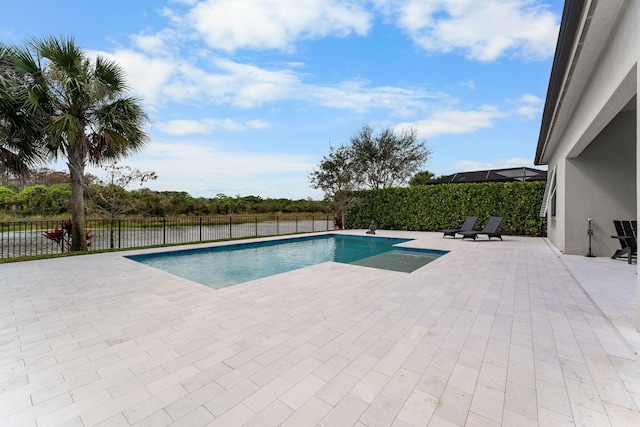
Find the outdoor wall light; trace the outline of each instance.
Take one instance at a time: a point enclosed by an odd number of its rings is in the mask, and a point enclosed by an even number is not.
[[[588,228],[589,244],[588,253],[584,256],[589,257],[595,257],[592,253],[592,238],[593,234],[592,223],[592,218],[587,218],[588,224]]]

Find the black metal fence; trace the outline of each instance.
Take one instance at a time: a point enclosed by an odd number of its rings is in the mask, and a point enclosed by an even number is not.
[[[204,217],[159,218],[104,220],[87,219],[87,228],[92,234],[90,250],[98,250],[116,248],[120,249],[159,245],[181,244],[224,239],[279,235],[308,232],[328,231],[333,229],[333,220],[329,215],[317,216],[284,216],[262,215],[260,216],[226,216]],[[0,258],[9,258],[60,253],[66,250],[64,242],[58,243],[44,237],[44,233],[61,227],[61,221],[40,221],[0,222]]]

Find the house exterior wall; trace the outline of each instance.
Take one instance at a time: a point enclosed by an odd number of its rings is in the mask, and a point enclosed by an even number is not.
[[[608,37],[607,41],[600,55],[590,71],[590,75],[581,91],[581,95],[575,107],[573,114],[562,135],[562,139],[572,147],[566,157],[576,157],[590,143],[633,97],[637,92],[638,30],[637,12],[631,13],[639,8],[639,1],[629,1],[618,12],[617,18],[609,34],[604,33],[599,37]],[[599,31],[598,25],[594,22],[589,31]]]
[[[637,154],[637,101],[634,109],[628,110],[630,102],[638,92],[638,60],[640,49],[638,37],[640,0],[597,2],[579,58],[573,65],[573,74],[566,84],[564,102],[559,107],[556,120],[546,140],[548,148],[541,158],[537,158],[537,164],[549,164],[549,170],[556,166],[556,215],[552,218],[551,211],[547,212],[549,239],[564,253],[585,254],[588,248],[587,218],[594,218],[593,251],[598,256],[610,256],[616,243],[610,236],[613,232],[612,219],[636,218],[637,210],[637,166],[629,159],[635,159]],[[617,150],[626,153],[618,158]],[[628,111],[620,113],[627,106]]]
[[[564,252],[565,250],[565,219],[566,215],[565,204],[566,194],[565,175],[566,163],[565,159],[559,156],[555,156],[549,163],[549,170],[556,167],[556,198],[555,215],[552,215],[552,209],[548,209],[547,214],[547,236],[554,244],[558,248]]]
[[[604,129],[578,157],[567,159],[565,169],[565,221],[564,252],[570,254],[586,254],[588,250],[588,218],[592,218],[592,253],[596,256],[611,256],[620,246],[618,240],[610,237],[615,234],[613,219],[636,219],[636,111],[622,112]]]

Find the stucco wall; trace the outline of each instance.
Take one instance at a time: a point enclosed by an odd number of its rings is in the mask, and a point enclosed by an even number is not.
[[[615,233],[612,220],[617,219],[636,219],[636,110],[618,114],[578,157],[566,160],[565,183],[565,243],[564,252],[571,254],[586,254],[588,249],[587,218],[593,218],[592,225],[594,232],[592,240],[592,251],[595,256],[610,256],[619,246],[618,241],[610,237]]]
[[[566,130],[562,138],[571,141],[571,150],[566,157],[575,157],[591,142],[631,99],[637,91],[638,29],[637,13],[632,13],[638,6],[638,0],[625,2],[625,6],[619,12],[610,34],[603,32],[598,36],[607,38],[607,42],[592,69],[581,71],[590,73]],[[595,21],[589,31],[597,34],[600,29]],[[608,6],[599,2],[598,8]],[[583,50],[588,50],[588,46],[584,46]]]
[[[600,40],[601,51],[588,42],[583,47],[583,60],[579,61],[572,80],[568,84],[568,92],[549,140],[552,148],[547,152],[549,171],[556,165],[557,197],[556,217],[548,216],[548,237],[564,253],[585,254],[588,249],[587,218],[594,218],[593,252],[599,256],[610,256],[619,244],[610,237],[614,232],[612,219],[636,218],[637,192],[636,177],[637,109],[620,113],[638,91],[638,60],[640,49],[638,38],[639,0],[598,2],[590,30],[589,41]],[[592,62],[584,58],[595,58]]]
[[[565,225],[565,183],[565,162],[563,158],[561,158],[549,163],[549,172],[555,167],[556,169],[555,175],[556,183],[556,216],[551,216],[551,209],[549,208],[547,212],[547,237],[553,242],[556,247],[562,251],[565,251]]]

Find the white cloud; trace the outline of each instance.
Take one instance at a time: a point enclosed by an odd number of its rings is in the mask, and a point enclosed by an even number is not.
[[[530,0],[379,0],[382,9],[396,17],[398,26],[406,31],[416,44],[428,51],[440,52],[463,51],[468,58],[483,61],[493,61],[507,53],[532,59],[546,58],[553,55],[557,38],[558,18],[537,0]]]
[[[289,0],[207,0],[197,4],[184,18],[204,39],[209,46],[229,51],[233,51],[241,48],[290,50],[300,38],[315,38],[331,36],[343,37],[354,33],[360,35],[366,34],[371,25],[372,15],[354,1],[318,0],[293,1]]]
[[[466,88],[469,90],[475,90],[475,83],[473,80],[469,79],[460,83],[461,86]]]
[[[269,69],[249,64],[244,64],[224,58],[217,58],[208,62],[209,69],[201,68],[184,59],[169,56],[161,57],[129,50],[118,50],[111,54],[103,54],[116,60],[126,70],[128,83],[150,104],[161,104],[169,102],[189,102],[218,105],[226,104],[242,108],[253,108],[283,100],[292,100],[362,113],[376,109],[386,109],[399,116],[408,116],[427,108],[429,102],[448,98],[445,94],[428,92],[424,90],[382,86],[373,88],[367,80],[345,81],[330,85],[312,85],[304,82],[305,74],[299,71],[300,63],[282,64],[280,68]]]
[[[435,112],[427,119],[410,122],[401,123],[396,126],[396,130],[400,130],[410,126],[415,127],[420,138],[428,138],[440,135],[453,134],[460,134],[471,133],[483,128],[489,128],[493,126],[495,119],[505,117],[508,115],[494,106],[486,105],[474,110],[453,110],[453,109]]]
[[[214,96],[239,107],[253,107],[269,102],[286,99],[296,98],[297,89],[301,85],[300,77],[295,71],[287,69],[271,70],[252,65],[240,63],[225,59],[217,59],[214,63],[219,71],[215,73],[210,73],[204,82],[207,87],[202,89],[206,89],[210,96]]]
[[[516,114],[524,117],[530,119],[538,117],[542,113],[544,106],[544,100],[539,97],[532,94],[525,94],[520,97],[510,102],[514,105]]]
[[[395,128],[399,130],[412,126],[417,130],[419,137],[426,138],[442,135],[463,134],[472,133],[480,129],[494,127],[495,120],[515,116],[521,116],[531,120],[538,117],[544,105],[544,100],[532,94],[525,94],[515,100],[507,99],[506,103],[512,108],[506,109],[491,105],[485,105],[475,109],[463,110],[451,108],[434,111],[428,118],[411,122],[398,123]]]
[[[139,34],[131,37],[136,50],[118,49],[111,55],[126,69],[129,84],[142,96],[153,110],[167,103],[188,103],[202,105],[228,105],[241,108],[254,108],[282,101],[292,101],[362,113],[385,109],[398,117],[409,119],[433,109],[450,97],[446,94],[429,92],[421,88],[376,86],[363,79],[345,80],[321,85],[307,83],[308,78],[300,61],[283,62],[264,66],[234,60],[230,57],[216,56],[194,42],[187,28],[194,25],[210,43],[229,50],[240,48],[290,48],[299,38],[320,37],[366,33],[374,16],[364,9],[364,1],[312,0],[301,2],[292,2],[288,0],[205,0],[187,7],[189,12],[165,10],[175,25],[154,34]],[[477,59],[489,60],[511,50],[530,55],[532,46],[548,46],[552,51],[556,36],[543,40],[536,39],[534,28],[547,35],[556,31],[555,16],[531,0],[487,0],[480,3],[470,0],[373,0],[378,6],[386,5],[385,13],[395,13],[399,24],[424,48],[441,51],[463,49]],[[485,108],[478,111],[444,111],[414,125],[429,136],[446,133],[464,133],[483,127],[490,127],[498,112]],[[531,118],[540,107],[534,99],[514,100],[516,114]],[[173,128],[202,129],[203,124],[182,124]],[[472,91],[475,86],[473,79],[459,83]],[[175,0],[184,5],[190,5],[189,1]],[[505,45],[495,40],[507,40]],[[450,129],[450,122],[458,123]]]
[[[181,191],[187,189],[194,196],[212,197],[221,192],[230,195],[240,194],[248,196],[247,189],[256,189],[256,182],[264,183],[261,195],[272,194],[281,197],[298,197],[303,198],[309,195],[321,196],[308,188],[307,171],[312,170],[316,161],[310,156],[287,153],[265,153],[242,151],[237,152],[221,150],[211,143],[189,142],[178,143],[154,141],[144,152],[133,155],[129,162],[139,169],[157,172],[159,178],[148,186],[156,190]],[[297,177],[289,180],[287,186],[273,187],[268,183],[283,179],[287,175]],[[176,165],[188,165],[177,169]]]
[[[147,103],[152,104],[159,102],[159,98],[164,89],[165,85],[169,79],[176,71],[175,66],[171,61],[164,58],[153,57],[148,55],[131,50],[117,50],[113,53],[99,52],[89,52],[90,56],[100,55],[115,61],[123,68],[126,74],[126,80],[129,86],[142,96]]]
[[[269,70],[246,64],[242,64],[225,59],[213,60],[211,69],[205,70],[194,65],[186,59],[168,56],[162,57],[130,50],[120,49],[111,54],[100,52],[101,55],[114,59],[123,67],[127,75],[127,82],[150,104],[173,102],[197,101],[214,104],[229,104],[243,108],[253,107],[265,103],[290,98],[300,84],[296,73],[287,69]]]
[[[223,129],[229,131],[242,131],[248,128],[257,129],[261,129],[269,127],[271,123],[261,120],[252,120],[242,123],[229,119],[214,119],[209,118],[200,120],[172,120],[165,122],[160,122],[154,123],[154,127],[158,130],[171,135],[207,134],[211,133],[217,129]]]
[[[363,113],[375,109],[387,109],[400,116],[409,116],[420,110],[427,108],[428,102],[447,97],[441,93],[432,93],[419,89],[414,90],[395,87],[371,87],[367,81],[347,81],[333,86],[321,86],[303,85],[300,89],[305,99],[309,99],[320,105],[348,110]]]
[[[169,52],[173,49],[176,39],[180,37],[179,33],[172,29],[168,28],[154,34],[147,34],[141,33],[130,36],[134,46],[135,46],[145,52],[160,56],[168,56]]]
[[[214,129],[219,128],[232,131],[244,129],[244,126],[231,119],[204,119],[199,121],[195,120],[173,120],[166,122],[154,123],[155,128],[163,132],[173,135],[202,134],[206,134],[211,133]]]
[[[521,167],[541,168],[538,166],[534,166],[532,158],[511,158],[509,159],[502,159],[491,162],[480,162],[468,160],[462,160],[453,163],[454,169],[459,172],[484,170]]]
[[[263,129],[267,128],[271,126],[271,123],[263,120],[251,120],[246,122],[246,125],[251,128],[256,129]]]

